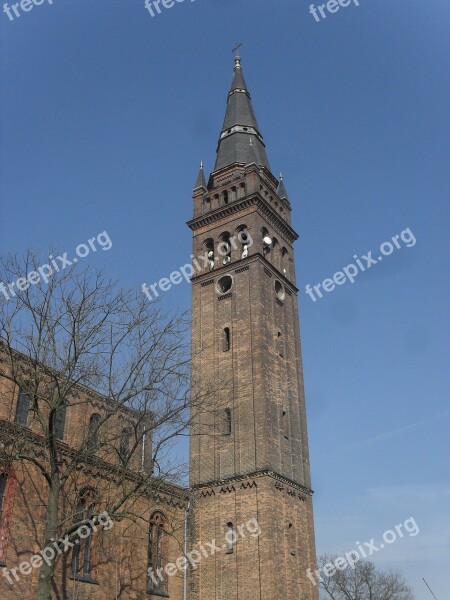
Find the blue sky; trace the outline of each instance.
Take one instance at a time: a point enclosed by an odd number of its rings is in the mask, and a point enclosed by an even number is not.
[[[420,600],[432,598],[420,578],[425,576],[439,600],[449,595],[450,519],[448,368],[446,364],[449,290],[445,249],[448,241],[448,43],[449,5],[447,0],[361,0],[317,23],[309,12],[309,0],[185,0],[152,19],[141,0],[53,0],[11,21],[0,11],[2,161],[0,231],[0,252],[22,252],[29,244],[44,252],[50,245],[66,252],[105,229],[114,243],[110,252],[92,254],[88,259],[132,287],[158,280],[189,260],[191,239],[185,223],[192,215],[191,192],[201,158],[211,171],[232,72],[232,46],[241,40],[243,66],[273,170],[283,172],[293,207],[293,224],[300,234],[296,254],[318,548],[319,552],[338,552],[374,538],[413,515],[420,527],[420,535],[399,540],[373,557],[378,564],[402,569]],[[417,241],[414,247],[401,249],[315,303],[304,293],[305,285],[321,282],[370,249],[375,254],[380,245],[409,226]],[[168,311],[190,307],[190,286],[182,283],[163,298]]]

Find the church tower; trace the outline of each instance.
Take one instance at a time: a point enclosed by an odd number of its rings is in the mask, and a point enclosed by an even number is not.
[[[228,95],[226,114],[218,144],[215,168],[206,182],[202,165],[193,193],[194,217],[188,224],[193,233],[193,256],[199,258],[193,278],[192,377],[196,385],[206,388],[212,385],[215,392],[209,407],[194,416],[190,454],[191,486],[194,498],[191,515],[191,542],[215,542],[220,551],[201,559],[192,573],[188,596],[190,600],[316,600],[319,593],[305,573],[316,566],[311,486],[293,245],[298,236],[291,226],[291,205],[281,176],[279,180],[272,173],[263,140],[243,74],[240,57],[236,55],[232,85]]]

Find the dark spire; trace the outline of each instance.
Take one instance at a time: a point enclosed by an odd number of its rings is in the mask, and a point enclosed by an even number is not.
[[[252,136],[249,139],[249,145],[247,154],[246,165],[254,164],[258,165],[258,158],[255,149],[255,145],[252,140]]]
[[[279,195],[280,199],[284,199],[288,201],[289,203],[289,199],[286,190],[282,174],[280,174],[280,181],[278,191],[278,197]]]
[[[247,88],[243,74],[239,55],[234,57],[235,62],[233,80],[228,97],[226,113],[218,145],[216,162],[214,171],[235,163],[248,164],[248,139],[250,134],[254,148],[255,163],[260,166],[265,166],[270,170],[269,162],[266,154],[265,147],[254,112],[250,95]]]
[[[203,162],[200,163],[200,168],[199,172],[194,189],[202,188],[207,189],[206,184],[205,176],[204,175]]]

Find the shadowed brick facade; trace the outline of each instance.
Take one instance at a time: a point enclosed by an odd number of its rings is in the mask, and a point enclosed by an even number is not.
[[[164,554],[167,561],[174,561],[183,554],[185,508],[188,497],[188,491],[165,483],[155,482],[151,494],[142,493],[133,503],[129,502],[125,507],[133,514],[143,518],[125,518],[116,522],[107,530],[98,529],[92,540],[92,581],[73,580],[72,575],[73,550],[62,553],[57,561],[52,598],[59,600],[139,600],[161,597],[147,593],[148,581],[149,518],[156,512],[164,514],[166,519],[167,543]],[[8,480],[1,512],[0,541],[0,600],[34,600],[40,568],[36,568],[26,575],[17,570],[18,582],[10,571],[41,551],[45,519],[45,509],[48,498],[47,484],[37,468],[24,461],[0,463],[0,473],[8,473]],[[104,455],[100,451],[98,456],[92,458],[76,471],[64,489],[59,508],[60,514],[74,515],[80,491],[84,489],[92,490],[98,512],[104,510],[107,501],[120,491],[120,485],[114,465],[114,454]],[[26,427],[16,422],[16,409],[20,391],[4,378],[0,378],[0,443],[5,446],[11,441],[26,440],[29,445],[29,454],[38,456],[43,440],[38,433],[39,429],[30,416]],[[87,402],[67,407],[64,440],[58,443],[61,460],[70,460],[72,451],[81,443],[86,433],[91,415],[103,409],[108,400],[94,392],[81,388],[74,401],[87,400]],[[132,458],[126,481],[132,482],[141,466],[142,456],[145,466],[150,457],[150,444]],[[108,428],[119,434],[125,423],[134,421],[134,411],[124,408],[112,420]],[[168,581],[170,597],[181,600],[183,592],[183,574],[179,573]],[[5,567],[12,585],[2,573]]]

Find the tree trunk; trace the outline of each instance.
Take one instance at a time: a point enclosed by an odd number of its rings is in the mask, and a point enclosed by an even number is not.
[[[46,521],[44,537],[44,544],[41,550],[48,549],[47,556],[40,569],[36,596],[35,600],[51,600],[52,583],[55,567],[57,553],[51,541],[56,539],[58,524],[58,511],[59,489],[59,482],[53,480],[49,495],[49,501],[46,513]],[[51,556],[51,547],[53,550],[53,559]]]

